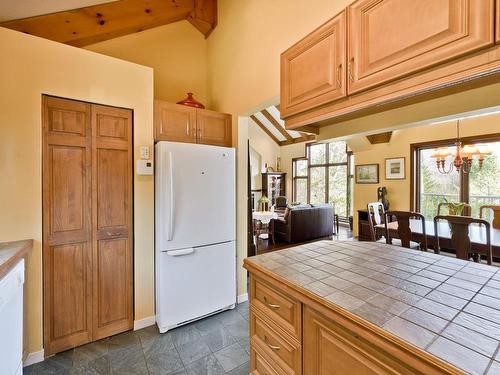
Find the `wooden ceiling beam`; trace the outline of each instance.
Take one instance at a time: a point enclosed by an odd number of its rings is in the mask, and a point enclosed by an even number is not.
[[[120,1],[90,6],[78,9],[0,23],[0,26],[71,45],[80,47],[118,37],[186,19],[207,37],[217,24],[217,0],[122,0]]]
[[[320,131],[318,126],[308,125],[295,128],[293,128],[288,130],[292,130],[296,131],[310,134],[319,135],[319,133]],[[285,127],[286,129],[286,126]]]
[[[284,136],[286,140],[290,141],[294,138],[286,131],[284,127],[280,125],[272,115],[265,109],[264,108],[261,112],[266,119]]]
[[[250,118],[267,134],[274,142],[280,146],[281,146],[281,141],[279,141],[273,133],[254,115],[251,115]]]
[[[377,144],[386,143],[390,142],[390,140],[392,136],[392,131],[388,132],[387,132],[376,134],[366,136],[366,137],[371,144]]]
[[[203,34],[207,38],[215,28],[217,25],[218,20],[217,15],[217,0],[195,0],[194,8],[192,12],[188,15],[187,20]]]

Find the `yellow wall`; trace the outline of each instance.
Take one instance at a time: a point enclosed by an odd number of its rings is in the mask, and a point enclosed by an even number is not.
[[[135,159],[139,157],[139,145],[152,145],[153,89],[153,71],[149,68],[6,29],[0,27],[0,80],[2,87],[0,91],[0,188],[0,242],[30,238],[36,241],[27,271],[28,352],[34,352],[42,349],[42,304],[41,243],[42,237],[41,162],[41,94],[47,94],[86,101],[134,109],[134,131]],[[154,315],[154,270],[153,229],[154,221],[153,176],[135,176],[134,180],[135,312],[135,320]]]
[[[248,137],[250,145],[254,150],[260,154],[261,158],[261,164],[259,170],[261,173],[264,169],[266,164],[272,167],[276,170],[276,161],[280,154],[280,146],[275,142],[250,118],[248,129]]]
[[[154,90],[155,98],[172,102],[176,102],[185,98],[187,92],[193,92],[196,99],[205,104],[209,102],[207,94],[207,42],[203,35],[187,21],[182,21],[113,39],[85,47],[87,49],[100,53],[154,68]]]
[[[445,139],[452,139],[456,137],[456,121],[438,124],[414,127],[394,131],[389,143],[370,145],[365,137],[357,137],[347,141],[354,153],[355,164],[369,164],[378,163],[380,175],[379,184],[354,184],[354,213],[359,209],[366,209],[366,204],[377,200],[377,187],[386,185],[391,209],[410,210],[410,144]],[[500,129],[500,114],[489,115],[461,120],[460,133],[464,137],[476,135],[498,133]],[[403,180],[385,180],[385,158],[406,157],[405,173],[407,177]],[[357,234],[357,215],[354,214],[354,233]]]

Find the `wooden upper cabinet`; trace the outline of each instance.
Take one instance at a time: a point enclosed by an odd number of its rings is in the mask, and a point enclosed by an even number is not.
[[[496,6],[495,25],[496,34],[495,38],[497,43],[500,43],[500,0],[496,0]]]
[[[196,108],[155,100],[155,114],[154,118],[155,128],[155,139],[158,141],[172,141],[192,143],[196,142]]]
[[[280,109],[282,118],[332,101],[339,98],[346,96],[346,87],[345,83],[346,75],[346,13],[343,11],[290,48],[281,54],[281,98]]]
[[[197,135],[197,143],[230,147],[232,142],[232,119],[231,115],[208,110],[203,110],[197,109],[196,115]]]
[[[493,44],[494,40],[494,0],[359,0],[348,7],[348,93],[355,93],[418,71]]]
[[[204,109],[200,109],[183,105],[169,103],[159,100],[155,100],[155,116],[154,120],[155,136],[155,141],[169,141],[191,143],[197,143],[220,146],[231,147],[232,143],[232,115],[226,114]]]

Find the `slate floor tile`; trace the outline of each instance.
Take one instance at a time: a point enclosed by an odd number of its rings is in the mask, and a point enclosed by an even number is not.
[[[207,344],[211,351],[214,352],[219,350],[227,346],[234,344],[236,340],[229,332],[227,328],[221,325],[217,330],[213,330],[208,334],[202,336],[203,341]],[[248,337],[248,331],[247,334]]]
[[[182,345],[176,347],[180,357],[185,366],[193,362],[210,354],[211,352],[209,347],[201,337],[196,341],[192,341]]]
[[[198,360],[192,363],[186,367],[187,373],[190,375],[224,375],[225,371],[216,358],[213,354],[209,354],[209,355]]]
[[[169,374],[175,371],[185,369],[179,355],[175,349],[170,350],[162,353],[159,353],[146,357],[147,368],[148,368],[150,374]]]
[[[214,352],[215,356],[226,372],[233,370],[242,365],[249,360],[249,354],[237,343],[220,350],[221,351]]]

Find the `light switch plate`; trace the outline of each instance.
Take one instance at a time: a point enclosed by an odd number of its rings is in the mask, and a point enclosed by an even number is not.
[[[150,159],[150,150],[149,146],[140,146],[140,158],[144,160],[146,160]]]

